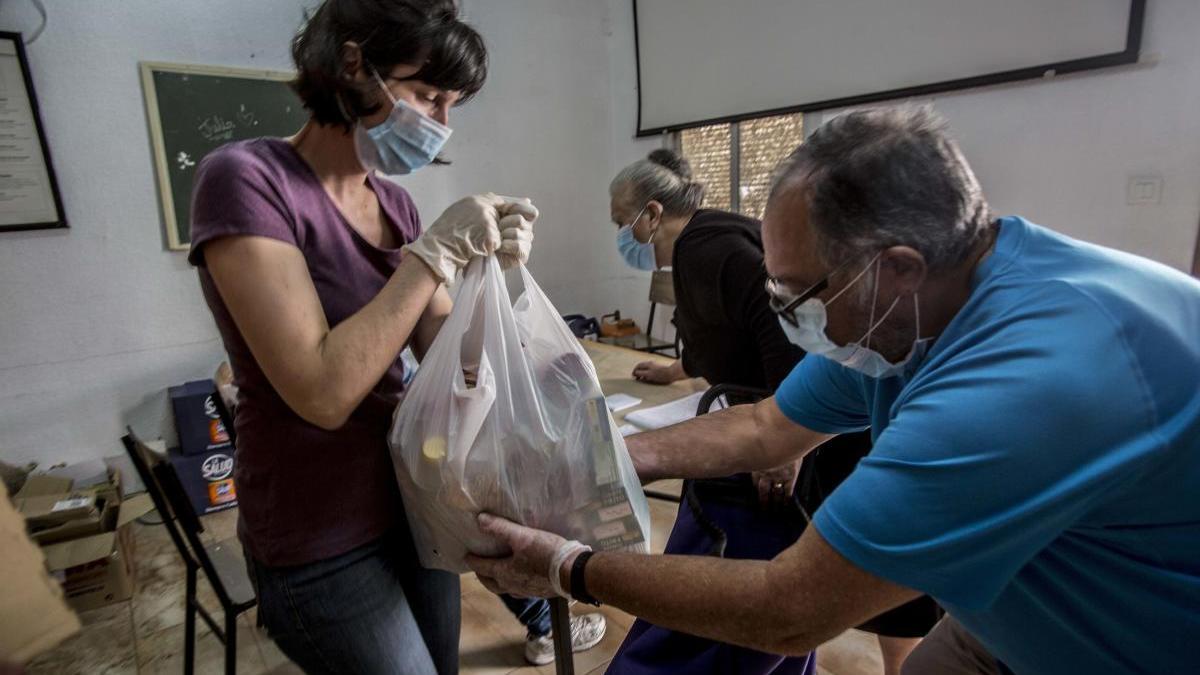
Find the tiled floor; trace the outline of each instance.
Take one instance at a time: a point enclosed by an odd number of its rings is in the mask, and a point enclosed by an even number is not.
[[[137,590],[132,600],[82,614],[84,628],[82,632],[29,665],[29,675],[120,675],[180,673],[182,669],[184,606],[184,574],[178,556],[163,527],[136,524]],[[553,665],[536,668],[526,666],[523,657],[524,630],[500,602],[471,575],[463,576],[461,662],[463,675],[553,675]],[[881,672],[875,638],[852,630],[819,650],[819,672],[825,675],[873,675]],[[238,672],[248,675],[267,673],[279,675],[300,672],[255,625],[254,610],[239,618],[238,647]],[[608,633],[598,647],[575,656],[577,674],[603,673],[634,618],[609,606],[601,609],[608,619]],[[202,621],[198,621],[196,673],[220,673],[223,668],[223,647]],[[654,542],[660,552],[675,517],[675,505],[650,499]],[[208,536],[215,541],[233,537],[236,511],[227,511],[204,518]],[[202,574],[198,594],[203,604],[219,613],[219,605]]]

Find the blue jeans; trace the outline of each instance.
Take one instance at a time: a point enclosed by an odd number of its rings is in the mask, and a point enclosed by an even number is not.
[[[539,598],[517,598],[503,593],[500,598],[506,606],[526,628],[530,637],[539,637],[547,635],[551,632],[551,613],[549,601]]]
[[[461,614],[459,576],[420,567],[408,530],[401,527],[380,539],[333,558],[294,567],[272,568],[258,563],[247,555],[247,565],[258,594],[259,613],[270,636],[287,656],[307,673],[424,674],[453,675],[458,672],[458,648]]]

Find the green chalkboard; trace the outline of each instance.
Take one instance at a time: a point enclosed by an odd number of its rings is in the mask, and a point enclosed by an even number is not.
[[[299,130],[309,116],[287,84],[293,73],[233,68],[142,62],[141,71],[168,245],[171,250],[186,250],[191,242],[189,216],[193,179],[197,164],[210,151],[232,141],[263,136],[288,136]]]

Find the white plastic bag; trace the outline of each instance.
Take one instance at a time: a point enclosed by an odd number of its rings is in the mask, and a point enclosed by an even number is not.
[[[473,259],[456,294],[455,303],[395,415],[389,441],[409,523],[423,567],[465,572],[464,555],[502,555],[505,546],[478,531],[475,515],[485,511],[606,550],[649,551],[649,508],[622,438],[606,406],[590,359],[525,268],[521,268],[525,290],[514,307],[495,257]]]

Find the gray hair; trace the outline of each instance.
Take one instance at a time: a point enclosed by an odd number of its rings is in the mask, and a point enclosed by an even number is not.
[[[620,171],[610,184],[610,195],[614,196],[627,187],[633,200],[640,206],[652,200],[661,203],[666,214],[672,216],[688,216],[700,208],[704,194],[704,183],[693,181],[690,165],[687,160],[670,150],[658,149],[650,153],[647,158],[634,162]]]
[[[956,143],[947,136],[945,120],[927,107],[855,111],[839,116],[821,126],[778,167],[771,192],[772,199],[785,188],[800,185],[806,190],[808,219],[817,234],[820,258],[831,266],[856,259],[865,259],[890,246],[903,245],[921,252],[932,273],[961,264],[991,222],[990,210],[977,180]]]

